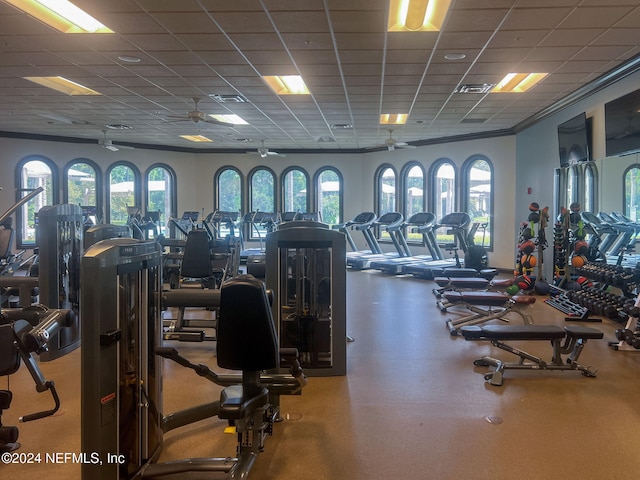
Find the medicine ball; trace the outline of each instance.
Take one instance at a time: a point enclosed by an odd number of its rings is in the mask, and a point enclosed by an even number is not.
[[[517,277],[516,276],[515,283],[520,289],[524,291],[529,290],[533,286],[533,282],[531,278],[527,275],[521,275]]]
[[[537,280],[534,285],[534,290],[537,294],[541,295],[545,295],[549,294],[550,290],[550,286],[546,281],[542,280]]]

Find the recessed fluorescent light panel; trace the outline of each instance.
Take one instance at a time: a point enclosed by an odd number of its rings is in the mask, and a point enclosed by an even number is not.
[[[408,114],[380,114],[380,124],[385,125],[403,125],[407,122]]]
[[[221,122],[228,123],[235,125],[248,125],[248,122],[247,122],[239,116],[234,114],[209,114],[209,116]]]
[[[310,94],[308,89],[301,76],[297,75],[290,75],[286,76],[263,76],[262,79],[277,95],[301,95]]]
[[[547,73],[509,73],[490,91],[493,93],[503,92],[518,93],[523,93],[530,89],[538,83],[548,75]]]
[[[441,29],[450,6],[451,0],[390,0],[390,5],[388,23],[388,31],[408,32],[423,31],[438,31]]]
[[[212,142],[214,141],[202,135],[180,135],[180,137],[193,142]]]
[[[39,20],[55,29],[64,33],[114,33],[114,32],[94,18],[67,0],[3,0],[4,2],[12,5],[18,9]]]
[[[59,76],[52,76],[50,77],[22,77],[25,79],[43,86],[71,96],[94,95],[101,95],[99,92]]]

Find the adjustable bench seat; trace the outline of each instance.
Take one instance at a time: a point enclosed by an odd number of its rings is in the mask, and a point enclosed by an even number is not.
[[[439,308],[444,312],[448,306],[452,306],[458,304],[466,304],[492,306],[498,306],[503,305],[510,301],[520,304],[530,304],[535,303],[535,296],[523,295],[518,295],[510,296],[501,292],[481,291],[447,291],[442,294],[448,304],[438,302]]]
[[[483,289],[489,287],[490,281],[482,277],[443,277],[439,276],[434,278],[435,283],[440,287],[447,288],[447,287],[456,288],[479,289]]]
[[[578,370],[585,376],[596,377],[596,370],[591,367],[586,367],[579,364],[578,359],[588,339],[600,339],[604,337],[603,332],[592,328],[573,325],[561,327],[556,325],[496,325],[478,326],[474,325],[461,327],[460,332],[466,340],[475,341],[489,340],[494,346],[520,357],[520,361],[516,363],[506,363],[501,360],[486,356],[474,361],[474,365],[495,367],[494,371],[487,374],[483,377],[493,385],[502,385],[504,369],[559,370]],[[547,362],[536,356],[507,344],[508,341],[550,341],[552,346],[551,360]]]
[[[497,319],[509,323],[507,315],[512,312],[520,316],[525,325],[533,325],[533,318],[525,311],[525,307],[536,302],[536,297],[527,295],[519,295],[509,296],[501,292],[479,291],[447,291],[443,295],[447,303],[439,301],[438,305],[442,312],[446,312],[447,308],[453,306],[462,306],[473,313],[469,315],[453,319],[447,319],[446,324],[452,337],[457,335],[459,330],[468,326],[475,326]]]
[[[568,338],[599,339],[603,339],[603,332],[592,328],[573,325],[563,327],[555,325],[530,325],[526,326],[512,325],[488,325],[483,327],[477,326],[466,326],[461,329],[462,334],[467,340],[484,338],[489,340],[493,339],[504,340],[548,340]]]
[[[221,392],[220,399],[220,407],[218,415],[220,419],[238,420],[246,417],[255,410],[263,405],[267,404],[269,392],[265,387],[251,395],[245,395],[243,385],[233,385],[224,388]]]

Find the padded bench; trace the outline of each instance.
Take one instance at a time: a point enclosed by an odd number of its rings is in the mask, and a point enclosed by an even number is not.
[[[471,312],[471,314],[454,319],[447,319],[446,326],[454,337],[463,326],[473,326],[497,319],[508,323],[507,314],[512,312],[520,316],[524,324],[533,325],[533,318],[525,311],[525,307],[536,302],[536,297],[527,295],[518,295],[510,296],[501,292],[475,291],[449,291],[442,294],[447,302],[439,301],[438,305],[441,311],[446,312],[449,307],[460,306]]]
[[[596,377],[596,370],[591,367],[585,367],[578,363],[578,359],[588,339],[602,339],[604,335],[601,331],[593,328],[574,325],[561,327],[556,325],[488,325],[486,326],[465,326],[460,329],[460,333],[466,340],[475,341],[490,341],[492,345],[518,356],[520,360],[516,363],[508,363],[498,359],[486,356],[474,361],[474,365],[495,367],[494,371],[487,374],[483,377],[493,385],[502,385],[504,369],[560,370],[578,370],[586,377]],[[550,342],[552,347],[551,360],[547,362],[536,356],[507,344],[508,341],[541,341]]]

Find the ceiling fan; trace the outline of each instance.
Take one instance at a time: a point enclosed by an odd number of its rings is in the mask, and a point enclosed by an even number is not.
[[[264,146],[264,140],[261,141],[261,146],[255,151],[250,151],[246,153],[254,154],[258,154],[263,158],[267,158],[265,157],[272,156],[285,157],[286,155],[278,153],[274,151],[270,151],[269,149]]]
[[[194,109],[186,113],[186,115],[170,115],[166,118],[174,119],[171,121],[190,121],[196,124],[202,123],[206,123],[223,126],[231,127],[234,124],[230,123],[224,122],[214,119],[198,109],[198,105],[200,101],[200,97],[192,97],[191,99],[194,104]]]
[[[396,148],[400,148],[415,149],[417,146],[407,144],[406,142],[399,142],[392,137],[393,129],[389,129],[389,137],[382,146],[387,146],[388,151],[392,151],[396,149]]]
[[[121,150],[134,150],[134,147],[123,145],[118,144],[114,144],[111,139],[107,139],[107,130],[103,130],[104,137],[98,140],[98,145],[104,148],[114,152]]]

